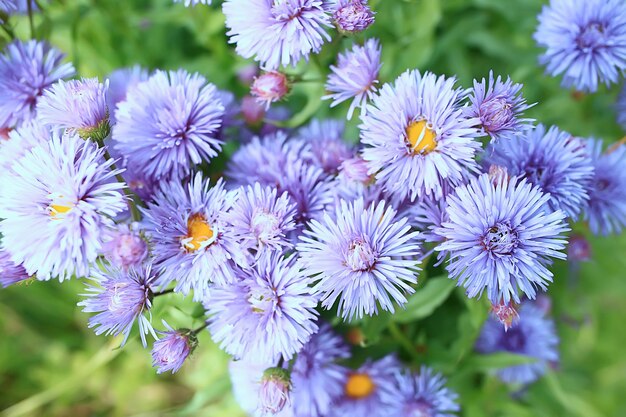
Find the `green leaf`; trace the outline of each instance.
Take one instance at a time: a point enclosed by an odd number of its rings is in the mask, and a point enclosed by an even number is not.
[[[416,293],[410,296],[404,310],[398,310],[393,317],[393,321],[401,323],[407,323],[427,317],[446,300],[455,287],[455,281],[451,280],[446,277],[437,277],[427,281],[423,288],[417,290]]]
[[[535,362],[536,358],[528,356],[505,352],[497,352],[499,353],[487,354],[480,354],[474,355],[465,362],[464,366],[465,370],[470,369],[480,371],[485,371],[496,370],[512,366],[520,365]]]

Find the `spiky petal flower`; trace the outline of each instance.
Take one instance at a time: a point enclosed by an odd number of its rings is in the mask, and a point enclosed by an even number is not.
[[[124,334],[122,345],[126,343],[135,321],[137,321],[143,346],[147,345],[145,336],[150,333],[156,340],[157,337],[151,324],[151,317],[149,313],[152,306],[152,287],[153,277],[150,266],[146,268],[124,270],[112,267],[101,270],[94,268],[91,273],[91,277],[96,283],[87,285],[85,299],[77,304],[83,307],[83,312],[90,313],[99,313],[89,318],[89,328],[95,328],[95,334],[115,335]]]
[[[619,233],[626,225],[626,171],[624,167],[626,163],[626,145],[615,145],[604,153],[602,151],[602,142],[594,139],[588,139],[587,144],[588,151],[592,158],[595,171],[589,191],[589,204],[585,212],[584,217],[593,233],[607,235],[613,233]]]
[[[19,128],[11,130],[6,139],[0,138],[0,177],[4,175],[11,175],[10,170],[13,163],[21,158],[25,154],[37,145],[44,144],[50,139],[51,135],[50,129],[35,120],[31,120],[22,124]]]
[[[223,5],[223,11],[226,18],[227,34],[230,38],[230,43],[236,43],[236,52],[245,58],[254,58],[263,67],[269,70],[276,69],[280,66],[295,65],[303,58],[307,60],[310,53],[319,53],[324,42],[331,40],[326,31],[326,27],[330,26],[329,18],[323,9],[323,1],[319,0],[226,0]]]
[[[155,178],[181,176],[189,173],[191,164],[196,165],[217,155],[222,143],[216,136],[221,125],[224,108],[217,95],[217,91],[214,85],[207,82],[205,78],[197,73],[191,74],[183,70],[169,72],[158,71],[146,81],[138,84],[129,90],[125,101],[118,103],[115,117],[117,122],[113,129],[113,138],[116,143],[115,147],[127,159],[129,163],[141,168],[146,174]]]
[[[127,92],[139,83],[149,79],[149,74],[147,70],[137,65],[129,68],[123,68],[115,70],[106,77],[109,87],[106,92],[106,101],[109,112],[109,117],[111,121],[111,125],[115,123],[115,110],[118,103],[126,99]]]
[[[261,388],[259,392],[259,410],[262,415],[274,415],[280,413],[290,402],[292,386],[290,375],[288,371],[280,367],[272,367],[265,370],[261,383]]]
[[[291,375],[293,385],[292,398],[293,409],[296,416],[319,417],[326,416],[330,411],[335,400],[341,396],[344,383],[347,379],[348,369],[338,364],[337,361],[349,358],[350,354],[349,349],[341,337],[334,333],[330,325],[323,323],[320,327],[319,332],[311,337],[310,341],[302,348],[294,362]]]
[[[45,90],[58,80],[74,75],[74,68],[71,63],[60,64],[65,55],[46,43],[34,40],[24,42],[17,40],[5,46],[4,53],[0,55],[0,128],[15,127],[34,117],[37,102]]]
[[[288,80],[286,75],[277,71],[268,71],[255,78],[251,87],[251,93],[259,103],[264,104],[266,110],[269,108],[271,103],[279,101],[287,95],[290,89]]]
[[[330,119],[322,120],[314,119],[311,123],[300,129],[297,134],[296,140],[302,143],[301,157],[322,169],[327,174],[332,175],[336,174],[342,162],[354,155],[354,149],[343,139],[344,135],[345,125],[342,121]]]
[[[512,299],[519,303],[519,289],[530,299],[535,299],[537,286],[544,291],[552,278],[552,274],[547,268],[552,258],[565,259],[563,233],[570,230],[564,220],[566,215],[561,211],[550,212],[545,209],[550,196],[542,193],[539,187],[531,184],[525,179],[513,178],[509,181],[494,184],[487,174],[483,174],[447,197],[449,219],[434,231],[446,240],[435,249],[439,251],[450,251],[450,260],[447,268],[451,278],[458,279],[458,285],[463,285],[469,297],[479,296],[486,289],[490,301],[495,304],[503,299],[506,304]]]
[[[473,138],[478,137],[477,120],[464,117],[460,101],[463,97],[462,91],[454,87],[455,79],[437,75],[427,72],[423,76],[417,71],[406,71],[392,84],[385,84],[374,98],[362,120],[361,129],[361,142],[368,146],[363,151],[363,157],[368,163],[370,173],[374,174],[385,190],[399,200],[409,197],[411,201],[426,195],[442,196],[444,184],[458,185],[468,170],[476,172],[477,166],[474,157],[481,145]]]
[[[349,34],[357,33],[363,31],[373,24],[375,19],[375,14],[370,8],[366,0],[331,0],[326,2],[330,4],[326,7],[332,14],[334,22],[337,27],[341,32]]]
[[[315,276],[318,281],[314,289],[321,297],[322,306],[329,309],[338,301],[338,314],[345,319],[378,313],[378,304],[383,310],[394,311],[393,301],[401,305],[407,301],[405,295],[414,291],[410,284],[416,282],[417,261],[413,260],[420,252],[416,232],[411,232],[406,218],[396,219],[396,211],[381,201],[377,206],[374,202],[366,209],[362,198],[351,203],[341,202],[333,217],[326,212],[321,221],[314,220],[309,223],[310,229],[305,231],[297,247],[306,275]]]
[[[279,252],[273,252],[261,257],[254,267],[239,271],[236,281],[227,286],[214,288],[209,299],[205,304],[211,317],[209,329],[215,342],[228,352],[237,358],[246,358],[253,357],[261,361],[275,362],[281,357],[287,361],[293,357],[317,330],[315,306],[316,301],[309,287],[310,280],[301,272],[295,260],[295,255],[285,260]]]
[[[252,186],[248,186],[239,192],[239,198],[227,215],[228,222],[232,225],[232,231],[240,245],[245,249],[252,250],[257,257],[268,251],[292,247],[287,238],[288,234],[296,228],[294,217],[296,213],[296,206],[285,191],[280,197],[275,187],[263,187],[257,182]]]
[[[584,141],[574,137],[554,126],[547,130],[543,125],[538,125],[535,129],[528,130],[519,136],[508,138],[487,151],[489,162],[505,167],[509,175],[527,178],[528,182],[541,188],[544,193],[551,195],[548,203],[551,210],[563,210],[569,217],[576,219],[581,212],[586,206],[589,199],[588,192],[594,170],[589,152],[586,148]]]
[[[130,267],[139,267],[148,256],[148,247],[146,242],[137,231],[132,229],[127,225],[119,225],[117,228],[109,233],[103,246],[103,253],[106,259],[118,268],[126,269]]]
[[[458,396],[456,393],[445,386],[446,380],[440,373],[436,373],[429,367],[421,366],[419,373],[407,372],[400,372],[395,375],[396,379],[396,391],[393,396],[398,398],[398,415],[414,417],[455,417],[460,408],[457,402]]]
[[[120,172],[112,169],[113,160],[104,160],[104,150],[96,147],[92,142],[83,140],[77,135],[65,135],[61,138],[56,132],[49,141],[34,148],[13,164],[10,181],[4,181],[0,191],[0,230],[3,236],[3,244],[10,252],[15,263],[22,263],[29,274],[36,274],[38,279],[45,280],[57,276],[62,280],[72,275],[83,276],[89,272],[90,264],[95,261],[102,248],[104,232],[113,225],[111,219],[127,207],[121,191],[125,184],[115,182],[115,175]]]
[[[527,384],[533,382],[545,373],[549,365],[557,363],[559,358],[558,350],[558,339],[553,321],[545,316],[544,312],[533,303],[527,301],[522,304],[519,313],[519,319],[513,327],[506,330],[499,321],[490,317],[485,324],[477,341],[476,348],[479,352],[484,353],[508,352],[532,357],[537,360],[530,363],[504,368],[497,372],[498,377],[505,382],[510,383]]]
[[[493,142],[506,135],[514,135],[521,131],[531,127],[534,120],[520,117],[524,111],[533,106],[527,104],[520,92],[523,84],[514,84],[509,77],[505,82],[499,75],[495,80],[491,70],[487,81],[484,77],[480,82],[474,79],[473,88],[469,97],[471,104],[467,112],[470,117],[479,119],[480,126],[485,134],[490,136]]]
[[[367,101],[371,99],[377,90],[376,85],[378,81],[379,72],[382,65],[380,61],[381,49],[379,41],[375,39],[368,39],[363,46],[355,44],[351,50],[337,56],[337,66],[331,65],[331,70],[326,83],[326,90],[330,93],[322,99],[332,99],[331,108],[347,100],[353,99],[348,111],[347,118],[351,119],[355,109],[360,107],[362,116],[365,112]]]
[[[163,322],[168,331],[156,331],[161,337],[155,341],[151,352],[153,360],[152,366],[157,368],[157,374],[164,373],[170,371],[174,373],[180,369],[189,355],[194,351],[198,343],[197,338],[194,332],[188,329],[180,329],[176,330],[171,327],[165,322]]]
[[[617,101],[615,105],[615,109],[617,114],[617,122],[626,130],[626,82],[621,88],[620,92],[617,98]]]
[[[575,88],[579,90],[593,92],[597,90],[599,81],[607,85],[617,82],[619,75],[626,70],[626,4],[621,0],[551,0],[549,5],[544,6],[538,18],[539,22],[534,38],[540,47],[546,47],[546,52],[540,56],[540,63],[546,66],[547,72],[554,76],[563,74],[562,86]]]
[[[238,246],[225,217],[226,212],[231,209],[237,196],[236,192],[225,190],[221,179],[212,188],[199,172],[188,184],[183,185],[175,181],[163,184],[161,189],[147,209],[143,209],[147,230],[151,232],[153,246],[154,266],[159,275],[154,284],[167,287],[172,281],[176,283],[175,290],[186,295],[193,289],[195,301],[203,301],[207,296],[212,282],[222,285],[234,280],[234,262],[245,264],[246,260],[242,250]]]
[[[16,264],[11,260],[11,255],[4,249],[0,248],[0,286],[4,288],[30,278],[30,276],[23,267],[22,265]]]

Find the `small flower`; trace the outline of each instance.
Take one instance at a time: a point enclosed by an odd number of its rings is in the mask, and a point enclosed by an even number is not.
[[[127,92],[141,82],[146,81],[149,77],[149,72],[136,64],[134,67],[118,69],[112,72],[107,76],[108,88],[106,92],[106,101],[109,112],[109,117],[112,125],[115,123],[115,110],[118,103],[126,100]]]
[[[157,374],[164,373],[170,371],[174,373],[180,369],[189,355],[194,351],[198,343],[197,338],[193,331],[186,329],[175,330],[165,322],[162,322],[169,331],[156,331],[160,336],[164,336],[155,341],[152,349],[153,367],[157,368]]]
[[[46,43],[33,40],[26,42],[17,40],[5,46],[4,53],[0,55],[0,127],[15,127],[34,117],[37,103],[44,91],[58,80],[74,75],[74,68],[71,63],[61,64],[64,55]]]
[[[268,414],[275,415],[282,411],[290,401],[290,396],[292,388],[289,372],[283,368],[277,367],[273,367],[265,370],[261,382],[261,387],[259,393],[259,408],[261,413],[266,415]]]
[[[133,325],[137,320],[143,347],[147,346],[145,335],[150,334],[157,340],[157,336],[150,322],[151,318],[146,317],[152,306],[152,285],[153,277],[150,266],[145,269],[130,268],[126,271],[113,267],[106,268],[101,271],[95,268],[91,273],[91,277],[97,285],[87,284],[87,293],[82,295],[87,298],[77,304],[87,313],[99,313],[89,319],[89,328],[95,328],[96,335],[104,334],[109,335],[124,335],[122,346],[126,343]]]
[[[293,357],[317,330],[315,305],[316,301],[309,287],[310,281],[300,270],[293,257],[285,259],[279,252],[272,252],[261,257],[253,268],[240,270],[237,275],[237,280],[227,286],[213,288],[209,299],[205,304],[211,317],[209,329],[215,342],[226,351],[237,358],[255,358],[260,361],[276,362],[280,357],[287,361]]]
[[[263,121],[265,117],[266,112],[265,107],[260,104],[254,97],[248,95],[248,96],[243,97],[241,104],[241,114],[246,124],[250,126],[259,126]]]
[[[544,6],[538,18],[539,22],[534,38],[539,46],[546,48],[546,52],[540,56],[540,64],[546,65],[547,71],[554,76],[564,74],[562,85],[566,87],[572,86],[578,90],[593,92],[597,90],[599,81],[608,85],[617,82],[619,75],[626,70],[626,4],[621,0],[552,0],[549,5]]]
[[[492,314],[498,321],[504,325],[505,331],[512,327],[513,323],[517,320],[519,316],[515,304],[511,302],[507,303],[501,302],[496,304],[492,304],[491,309]]]
[[[520,301],[518,290],[522,291],[528,298],[535,298],[537,286],[544,291],[553,276],[547,267],[552,258],[564,259],[565,240],[563,233],[569,230],[562,211],[549,212],[544,208],[551,196],[541,192],[540,187],[531,185],[526,179],[513,178],[508,182],[494,184],[487,174],[483,174],[466,185],[458,187],[455,192],[447,197],[447,213],[450,218],[434,231],[446,240],[436,247],[436,251],[450,251],[448,270],[451,278],[458,279],[458,285],[463,285],[470,298],[478,296],[486,289],[491,303]]]
[[[329,309],[338,301],[338,315],[345,319],[362,318],[364,314],[370,315],[377,314],[379,305],[383,310],[394,311],[392,300],[401,305],[407,302],[405,294],[415,291],[409,284],[416,282],[417,261],[413,260],[420,252],[416,232],[411,232],[406,218],[396,219],[396,212],[383,201],[365,208],[363,200],[359,199],[351,203],[342,202],[336,207],[335,218],[325,213],[321,221],[313,220],[309,223],[310,230],[306,230],[297,247],[305,273],[317,280],[314,290],[321,298],[322,307]]]
[[[115,266],[119,268],[126,269],[130,267],[139,267],[148,256],[148,247],[146,242],[138,233],[134,231],[127,225],[119,225],[116,230],[110,233],[105,244],[104,242],[102,253]]]
[[[322,169],[326,174],[333,175],[337,173],[339,167],[343,161],[353,156],[354,152],[351,146],[343,139],[345,127],[345,124],[341,121],[331,119],[323,120],[314,119],[311,123],[299,130],[297,134],[296,140],[302,143],[301,157]]]
[[[617,113],[617,122],[626,130],[626,83],[624,83],[617,98],[617,101],[615,105],[615,109]]]
[[[26,271],[22,265],[14,263],[11,258],[11,255],[4,249],[0,249],[0,286],[4,288],[22,281],[29,279],[30,275]]]
[[[370,182],[372,178],[368,173],[367,163],[361,158],[357,156],[353,158],[347,159],[342,162],[339,169],[338,177],[342,177],[349,181],[359,182],[364,184]]]
[[[349,34],[353,34],[363,31],[373,24],[375,19],[375,14],[368,5],[366,0],[330,0],[331,6],[329,6],[333,16],[334,23],[340,31]]]
[[[259,103],[264,104],[266,109],[268,109],[271,103],[279,101],[287,95],[290,89],[288,80],[286,75],[277,71],[268,71],[255,78],[251,86],[251,93]]]
[[[522,113],[534,105],[528,105],[521,94],[522,84],[514,84],[509,77],[505,82],[499,75],[495,80],[491,70],[488,81],[483,78],[479,83],[476,79],[469,99],[471,104],[467,111],[469,117],[477,118],[484,133],[490,136],[493,142],[506,135],[513,135],[526,128],[531,128],[534,120],[519,117]]]
[[[47,143],[52,134],[51,130],[35,120],[23,123],[20,127],[9,131],[6,138],[0,137],[0,176],[7,175],[11,175],[10,170],[14,162],[18,160],[36,146]]]
[[[525,301],[519,311],[519,320],[516,325],[508,330],[504,329],[500,322],[492,317],[487,320],[476,343],[477,352],[483,353],[508,352],[532,357],[537,360],[533,362],[509,367],[500,370],[496,373],[500,379],[507,383],[527,384],[533,382],[545,373],[548,365],[558,362],[559,357],[558,350],[558,339],[553,321],[545,317],[545,313],[532,303]]]
[[[589,261],[591,258],[591,246],[588,240],[584,236],[580,235],[574,235],[570,237],[569,242],[567,253],[567,260],[578,262],[583,261]]]
[[[398,415],[410,417],[454,417],[460,408],[457,402],[458,398],[457,394],[445,386],[447,380],[440,374],[435,372],[429,367],[421,366],[419,373],[407,372],[398,372],[395,376],[396,393],[394,393],[394,397],[398,397]]]
[[[361,130],[361,142],[367,146],[362,153],[369,166],[369,172],[376,175],[376,179],[383,187],[385,191],[399,201],[408,197],[413,201],[426,195],[432,195],[436,198],[442,197],[445,184],[455,186],[462,182],[468,171],[477,171],[478,167],[474,157],[481,145],[475,139],[478,135],[476,120],[464,117],[461,101],[464,97],[462,90],[454,87],[455,79],[426,72],[423,76],[417,71],[406,71],[392,84],[385,84],[373,99],[362,119]]]
[[[238,70],[237,71],[237,77],[240,82],[245,85],[251,85],[254,80],[258,74],[259,70],[258,66],[255,64],[248,64]]]
[[[226,0],[223,4],[223,12],[226,17],[227,34],[230,38],[230,43],[236,43],[236,52],[245,58],[253,58],[260,63],[262,67],[272,70],[278,69],[280,65],[286,66],[290,65],[295,66],[302,58],[307,59],[310,53],[319,53],[324,42],[330,40],[330,36],[326,32],[326,27],[330,26],[329,18],[323,8],[323,1],[319,0]]]
[[[382,65],[380,61],[381,49],[378,39],[368,39],[364,46],[356,45],[349,51],[343,54],[339,54],[337,58],[337,66],[331,65],[331,70],[326,85],[326,90],[331,93],[321,99],[332,99],[331,108],[349,99],[353,99],[346,118],[351,119],[355,109],[361,108],[361,115],[365,114],[367,101],[371,99],[377,90],[376,86],[380,69]]]
[[[589,190],[589,204],[584,214],[584,220],[588,222],[591,230],[594,234],[608,235],[612,233],[619,233],[626,224],[626,171],[624,167],[626,163],[626,145],[615,145],[604,153],[602,151],[602,142],[594,139],[588,139],[587,145],[588,152],[593,161],[594,173]]]

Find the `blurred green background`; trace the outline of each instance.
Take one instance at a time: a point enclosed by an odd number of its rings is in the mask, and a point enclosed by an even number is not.
[[[413,364],[425,362],[444,372],[460,395],[464,416],[576,416],[585,417],[626,416],[626,273],[626,237],[593,238],[582,223],[574,228],[592,241],[592,260],[578,265],[560,261],[554,266],[555,280],[549,291],[560,338],[561,365],[521,395],[492,378],[489,372],[512,359],[503,356],[482,359],[470,351],[488,307],[484,301],[469,301],[448,282],[425,277],[442,271],[431,267],[423,275],[418,293],[421,307],[409,324],[384,316],[359,324],[371,341],[381,340],[378,349],[396,350],[406,340],[420,347]],[[69,282],[39,282],[0,290],[0,411],[0,416],[198,416],[237,417],[243,415],[231,395],[227,369],[228,358],[211,341],[207,332],[201,335],[199,348],[178,374],[157,376],[151,367],[149,352],[133,337],[123,349],[116,348],[121,340],[95,336],[86,326],[88,317],[75,307],[84,286],[77,280]],[[371,0],[377,22],[360,37],[379,37],[384,48],[381,81],[390,81],[409,67],[457,76],[462,86],[470,87],[472,79],[487,76],[490,69],[524,84],[527,101],[539,103],[527,114],[546,124],[555,124],[577,136],[594,136],[613,143],[625,135],[615,121],[614,103],[618,85],[587,96],[559,88],[560,80],[546,76],[536,63],[539,52],[531,38],[543,0]],[[228,46],[219,1],[211,7],[198,6],[190,10],[166,0],[53,0],[45,8],[45,14],[35,16],[36,36],[46,38],[68,54],[82,76],[104,76],[115,68],[139,64],[150,69],[181,67],[202,73],[220,88],[231,90],[240,98],[248,89],[236,79],[236,70],[248,65]],[[297,85],[287,104],[296,115],[292,124],[299,125],[311,117],[344,116],[348,105],[329,111],[327,102],[321,102],[322,84]],[[195,305],[173,294],[165,305],[160,298],[153,316],[155,325],[164,317],[170,324],[191,327]],[[352,40],[344,38],[326,47],[315,64],[301,66],[292,72],[321,77],[337,51],[349,45]],[[20,17],[12,20],[19,38],[29,38],[28,18]],[[348,123],[351,139],[357,141],[356,119]]]

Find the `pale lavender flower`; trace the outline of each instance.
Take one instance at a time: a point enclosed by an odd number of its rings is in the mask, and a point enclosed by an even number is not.
[[[0,0],[0,12],[5,13],[9,15],[13,13],[18,11],[18,7],[17,0]]]
[[[261,381],[261,387],[259,393],[259,412],[263,415],[275,415],[281,412],[290,402],[290,397],[292,386],[290,377],[288,371],[280,367],[273,367],[265,370]]]
[[[322,169],[327,174],[332,175],[336,174],[343,161],[354,156],[354,149],[343,138],[344,135],[345,125],[342,121],[330,119],[322,120],[315,119],[306,126],[301,128],[298,132],[295,140],[300,141],[302,145],[301,157]]]
[[[23,266],[12,261],[11,256],[4,248],[0,248],[0,286],[4,288],[28,279],[30,278],[30,276],[23,267]]]
[[[347,100],[353,99],[347,114],[347,118],[351,119],[355,109],[360,107],[361,115],[365,114],[367,101],[371,100],[377,90],[376,85],[378,81],[379,72],[382,65],[380,61],[381,49],[379,41],[375,39],[368,39],[363,46],[355,44],[351,50],[337,56],[337,66],[331,65],[331,70],[326,83],[326,89],[330,94],[326,95],[321,99],[332,99],[331,108]]]
[[[110,73],[107,77],[109,87],[106,92],[106,101],[110,119],[112,124],[115,123],[115,110],[118,103],[126,100],[127,92],[139,83],[149,79],[149,72],[136,64],[134,67],[118,69]]]
[[[170,371],[174,373],[180,369],[189,355],[194,351],[198,343],[197,338],[194,332],[188,329],[180,329],[176,330],[171,327],[163,320],[164,326],[169,330],[165,331],[156,331],[160,337],[155,341],[151,352],[153,360],[152,366],[157,368],[157,374],[164,373]]]
[[[342,32],[349,34],[357,33],[363,31],[373,24],[375,19],[375,14],[370,8],[366,0],[327,0],[324,5],[332,14],[334,22],[338,29]]]
[[[618,123],[626,130],[626,83],[624,83],[617,98],[617,101],[615,105],[615,109],[617,114],[616,118]]]
[[[118,268],[127,269],[130,267],[139,267],[148,256],[148,247],[146,242],[139,233],[127,225],[118,225],[116,229],[110,232],[107,236],[102,251],[106,259]]]
[[[23,123],[20,127],[10,130],[6,139],[0,137],[0,178],[4,175],[11,175],[11,167],[14,162],[18,160],[33,148],[41,144],[45,144],[52,136],[51,130],[35,120]]]
[[[591,246],[588,240],[584,236],[580,235],[574,235],[570,237],[569,242],[567,253],[567,259],[574,262],[587,261],[591,260]]]
[[[429,367],[421,366],[419,373],[407,372],[399,372],[395,375],[396,381],[396,390],[389,402],[392,402],[397,398],[398,415],[410,417],[455,417],[460,409],[457,394],[445,386],[447,380],[440,374],[435,372]]]

